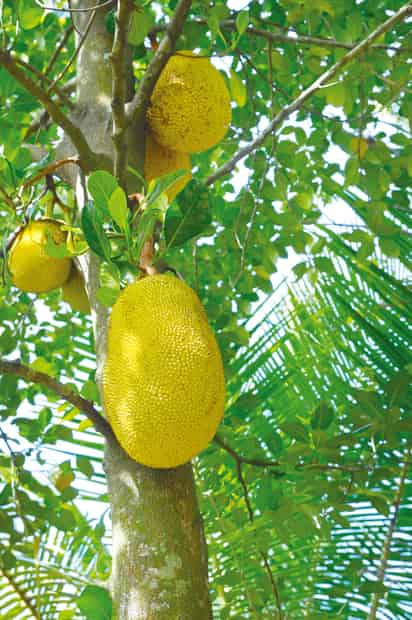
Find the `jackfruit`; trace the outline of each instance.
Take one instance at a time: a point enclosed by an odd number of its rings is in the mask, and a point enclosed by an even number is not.
[[[169,273],[145,277],[127,287],[121,294],[113,307],[109,325],[107,355],[103,376],[103,398],[108,418],[120,445],[137,462],[153,468],[173,468],[185,463],[205,448],[213,437],[223,415],[225,396],[225,385],[221,355],[204,310],[197,296],[189,286]]]
[[[73,261],[69,277],[63,285],[62,288],[62,299],[71,306],[73,310],[85,313],[90,313],[90,306],[84,283],[83,277]]]
[[[13,241],[9,253],[8,266],[13,284],[22,291],[34,293],[43,293],[62,286],[69,276],[71,265],[71,258],[55,258],[46,253],[46,247],[49,236],[56,245],[64,244],[66,239],[66,233],[61,230],[61,223],[49,218],[30,222],[19,231]]]
[[[191,163],[189,154],[167,149],[158,144],[150,133],[147,133],[145,143],[145,155],[144,172],[146,180],[150,181],[155,178],[163,176],[178,170],[186,170],[190,171]],[[166,192],[170,203],[190,180],[192,176],[189,171],[187,174],[175,182]]]
[[[157,142],[166,148],[187,153],[194,153],[206,150],[218,143],[224,137],[231,121],[230,97],[224,79],[208,58],[201,57],[187,51],[180,51],[169,59],[158,80],[152,94],[147,116],[149,125]]]

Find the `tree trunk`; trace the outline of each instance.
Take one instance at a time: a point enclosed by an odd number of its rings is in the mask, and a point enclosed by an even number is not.
[[[207,578],[207,555],[191,465],[187,464],[176,469],[158,470],[145,467],[130,459],[116,443],[107,443],[105,465],[112,513],[113,533],[113,573],[112,588],[120,620],[211,620],[211,614]]]
[[[147,468],[130,459],[116,442],[106,444],[105,464],[113,523],[113,547],[112,592],[118,620],[208,620],[212,617],[207,578],[207,555],[191,464],[168,470],[158,470]],[[107,9],[98,10],[87,41],[77,59],[77,107],[72,116],[83,131],[90,145],[98,151],[112,155],[110,117],[111,83],[109,65],[111,38],[107,33],[104,22]],[[82,257],[81,264],[90,298],[94,325],[98,383],[104,365],[109,312],[96,299],[99,260],[92,254],[88,257]],[[142,169],[144,127],[135,129],[131,146],[131,162]],[[76,187],[79,203],[85,198],[84,181],[75,176],[72,167],[65,176]],[[85,29],[91,13],[81,13],[76,16],[76,26],[82,33]],[[85,8],[96,4],[95,0],[75,0],[71,3],[74,8]],[[59,157],[67,155],[74,147],[66,140],[60,145]]]

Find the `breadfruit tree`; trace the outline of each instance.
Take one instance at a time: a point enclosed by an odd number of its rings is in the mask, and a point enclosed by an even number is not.
[[[412,226],[408,189],[411,173],[410,4],[391,0],[233,0],[229,2],[109,0],[1,0],[0,5],[0,214],[3,235],[0,310],[0,617],[5,618],[154,620],[353,618],[405,620],[412,617],[411,482],[410,342]]]

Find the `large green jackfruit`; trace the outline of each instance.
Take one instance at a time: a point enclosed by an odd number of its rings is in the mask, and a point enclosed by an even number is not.
[[[66,233],[61,230],[61,223],[50,219],[43,219],[30,222],[20,230],[14,239],[8,255],[8,265],[13,284],[22,291],[36,293],[43,293],[62,286],[69,276],[71,265],[71,258],[55,258],[46,253],[48,238],[58,245],[64,244],[66,239]]]
[[[231,121],[231,112],[230,97],[224,79],[208,58],[199,56],[187,51],[179,51],[169,59],[159,78],[153,91],[147,117],[150,128],[157,142],[166,148],[187,153],[194,153],[206,150],[218,143],[225,136]]]
[[[224,412],[225,386],[222,362],[220,352],[201,303],[192,289],[174,276],[167,274],[146,277],[127,287],[122,293],[112,309],[108,337],[107,357],[103,375],[103,396],[108,419],[121,446],[137,462],[153,468],[172,468],[187,462],[205,448],[213,437]]]

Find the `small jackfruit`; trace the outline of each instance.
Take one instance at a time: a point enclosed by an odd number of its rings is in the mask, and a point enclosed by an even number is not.
[[[73,262],[72,265],[69,277],[63,285],[62,288],[62,299],[71,306],[73,310],[85,313],[90,313],[90,306],[89,301],[85,287],[83,276]]]
[[[163,176],[178,170],[189,170],[187,174],[176,181],[167,191],[168,200],[171,202],[190,180],[192,176],[190,172],[191,164],[189,154],[167,149],[158,144],[150,133],[147,133],[145,143],[145,154],[144,173],[147,181]]]
[[[231,112],[230,97],[224,79],[208,58],[201,57],[187,51],[179,51],[169,59],[158,80],[152,94],[147,116],[149,125],[157,142],[166,148],[187,153],[194,153],[206,150],[218,143],[224,137],[231,121]]]
[[[185,463],[205,448],[213,437],[223,415],[225,398],[225,385],[221,355],[200,300],[190,287],[170,274],[145,277],[127,287],[121,294],[113,307],[109,325],[107,355],[103,376],[103,397],[108,419],[121,446],[137,462],[153,468],[173,468]]]
[[[22,291],[34,293],[43,293],[62,286],[69,276],[71,265],[71,258],[55,258],[46,253],[46,248],[49,236],[56,245],[65,244],[66,234],[61,228],[61,223],[49,218],[30,222],[19,231],[12,243],[8,258],[8,265],[13,284]]]

